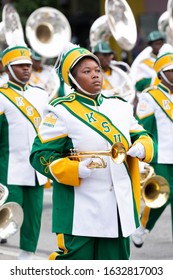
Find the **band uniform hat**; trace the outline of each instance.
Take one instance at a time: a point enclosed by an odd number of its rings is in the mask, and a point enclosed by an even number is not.
[[[16,46],[11,48],[9,47],[3,51],[2,62],[3,66],[5,67],[9,65],[26,64],[32,64],[31,55],[30,49],[25,46]]]
[[[147,41],[149,44],[155,41],[160,40],[165,40],[165,37],[160,31],[156,30],[151,32],[150,32],[147,37]]]
[[[101,53],[110,54],[108,53],[112,54],[111,53],[113,54],[114,52],[110,46],[109,42],[107,41],[100,41],[102,42],[98,42],[92,49],[92,52],[95,53]]]
[[[156,59],[155,63],[154,64],[154,70],[155,70],[157,74],[161,71],[165,71],[173,69],[173,53],[166,53]]]
[[[35,60],[40,61],[42,60],[42,56],[35,51],[33,49],[31,52],[31,58]]]
[[[59,71],[60,76],[64,81],[67,85],[71,86],[72,84],[71,79],[70,81],[69,73],[71,70],[79,61],[80,60],[85,57],[90,57],[94,59],[98,64],[101,67],[99,59],[92,53],[88,50],[84,48],[80,47],[79,47],[72,49],[66,53],[64,57],[62,58],[61,65]]]

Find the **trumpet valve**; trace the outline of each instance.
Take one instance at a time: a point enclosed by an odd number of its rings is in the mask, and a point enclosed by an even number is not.
[[[78,149],[73,148],[73,150],[71,147],[70,152],[70,156],[79,155],[79,153]]]
[[[88,164],[87,166],[89,169],[98,168],[106,168],[107,167],[107,163],[103,160],[103,158],[96,156],[94,157],[93,155],[92,158],[99,158],[100,162],[93,161]]]

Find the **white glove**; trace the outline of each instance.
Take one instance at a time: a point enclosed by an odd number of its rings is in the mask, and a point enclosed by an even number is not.
[[[145,174],[146,172],[147,167],[149,167],[149,164],[148,163],[139,161],[139,169],[141,174]]]
[[[136,157],[140,159],[144,159],[145,157],[145,150],[144,146],[140,143],[137,143],[134,145],[128,150],[127,155],[131,156],[132,157]]]
[[[82,179],[89,177],[92,173],[94,170],[95,169],[91,169],[87,167],[93,160],[90,158],[85,160],[84,160],[79,163],[79,178],[84,178]]]

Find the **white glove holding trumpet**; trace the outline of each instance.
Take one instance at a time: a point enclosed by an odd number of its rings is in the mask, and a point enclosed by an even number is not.
[[[92,176],[91,175],[94,170],[94,168],[90,168],[88,167],[91,162],[92,164],[93,160],[92,158],[89,158],[84,160],[80,162],[79,163],[79,172],[78,170],[79,174],[79,178],[83,178],[82,179]]]
[[[146,154],[145,155],[145,150],[144,146],[140,143],[139,142],[137,143],[132,146],[131,147],[127,152],[127,156],[128,155],[132,157],[136,157],[142,160],[143,159],[145,158]]]

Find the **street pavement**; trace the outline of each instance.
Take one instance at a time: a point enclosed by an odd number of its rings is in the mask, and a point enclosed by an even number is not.
[[[151,233],[147,237],[145,242],[142,248],[136,248],[131,241],[131,260],[173,260],[173,245],[171,225],[171,215],[170,206],[168,206],[158,221]],[[51,217],[52,213],[51,204],[52,188],[48,189],[45,189],[44,202],[42,221],[41,231],[36,254],[34,256],[33,260],[47,260],[49,255],[52,251],[56,250],[56,238],[55,234],[51,233],[51,223],[52,219]],[[7,244],[0,244],[0,260],[16,260],[19,252],[19,233],[14,234],[16,235],[11,236],[8,240]]]

